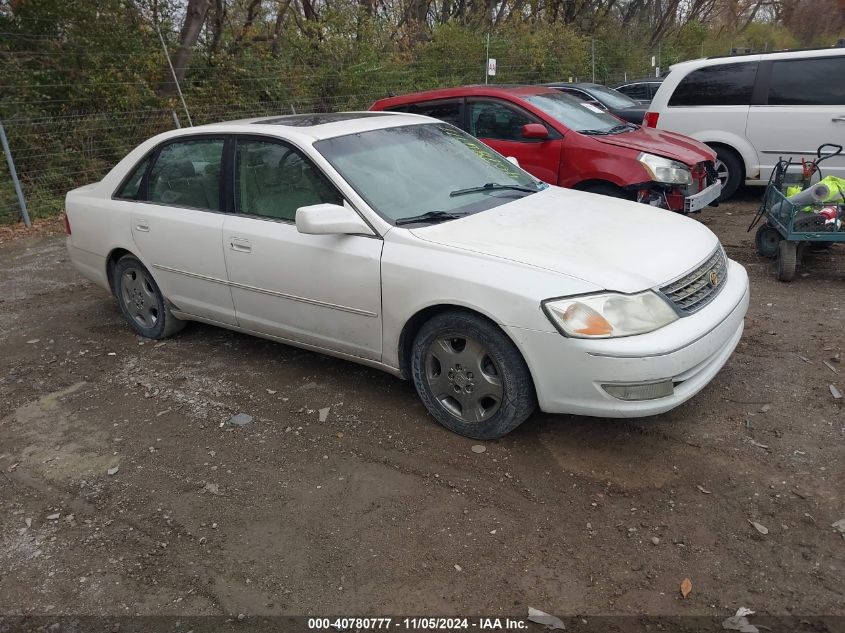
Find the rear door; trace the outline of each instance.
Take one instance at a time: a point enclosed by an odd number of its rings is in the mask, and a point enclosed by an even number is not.
[[[705,66],[693,70],[681,79],[670,96],[666,107],[661,109],[658,124],[661,128],[700,138],[704,136],[711,140],[715,132],[721,139],[745,139],[746,127],[758,66],[756,61],[735,62]],[[752,164],[746,166],[746,177],[752,179],[756,177],[758,162],[755,156]]]
[[[164,294],[178,310],[226,324],[237,325],[231,291],[228,285],[222,245],[223,212],[220,180],[225,136],[193,136],[170,141],[159,147],[149,159],[151,165],[140,178],[137,172],[132,175],[118,196],[129,207],[132,236],[142,260],[147,266]],[[138,187],[133,185],[137,177]]]
[[[299,207],[322,203],[346,204],[342,196],[327,178],[302,150],[280,140],[266,137],[241,136],[237,138],[234,153],[233,213],[226,216],[223,233],[226,264],[239,324],[243,327],[282,338],[373,360],[380,360],[382,339],[380,260],[383,242],[380,237],[357,235],[306,235],[297,230],[294,218]]]
[[[544,122],[516,105],[499,100],[489,99],[467,99],[467,110],[468,132],[505,156],[516,158],[523,169],[547,183],[557,184],[561,157],[561,144],[554,131],[549,129],[550,139],[527,139],[522,136],[522,126],[531,123],[538,123],[546,126]]]
[[[767,180],[779,157],[791,158],[796,162],[814,157],[819,146],[825,143],[845,144],[845,55],[794,59],[785,59],[762,62],[759,74],[760,94],[755,93],[755,103],[751,105],[747,126],[747,136],[759,153],[761,164],[761,179]],[[823,175],[845,176],[845,154],[825,160],[821,165]]]

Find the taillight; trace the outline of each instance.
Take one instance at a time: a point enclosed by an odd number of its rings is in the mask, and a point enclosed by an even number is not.
[[[63,217],[64,225],[64,230],[67,235],[71,235],[72,233],[67,214],[65,213]]]
[[[643,123],[645,127],[656,128],[658,121],[659,117],[659,113],[655,112],[646,112]]]

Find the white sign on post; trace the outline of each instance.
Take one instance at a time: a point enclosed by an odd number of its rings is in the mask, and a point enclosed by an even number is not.
[[[496,58],[489,58],[487,62],[487,76],[496,76]]]
[[[651,66],[654,67],[656,66],[656,60],[655,56],[652,56],[651,59]]]

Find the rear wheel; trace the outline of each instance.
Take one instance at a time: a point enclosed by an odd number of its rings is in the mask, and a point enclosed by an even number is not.
[[[443,425],[454,432],[471,438],[490,439],[501,437],[519,426],[532,412],[536,406],[536,397],[530,373],[519,351],[513,343],[496,325],[477,315],[456,311],[438,314],[423,325],[416,337],[412,352],[412,376],[419,396],[431,414]]]
[[[758,253],[762,256],[768,258],[775,258],[778,254],[778,248],[782,238],[780,233],[773,227],[767,224],[763,224],[758,229],[755,236],[755,242]]]
[[[743,179],[743,165],[741,159],[733,150],[720,146],[711,148],[716,152],[717,156],[715,163],[715,169],[722,188],[719,201],[725,200],[733,196]]]
[[[184,328],[185,322],[177,319],[173,316],[158,286],[150,273],[138,259],[130,255],[126,255],[119,260],[115,266],[113,277],[115,286],[115,292],[122,312],[129,325],[142,336],[155,339],[166,338]]]
[[[796,274],[798,254],[797,253],[797,243],[784,240],[782,240],[778,247],[777,276],[780,281],[788,282],[793,280]]]

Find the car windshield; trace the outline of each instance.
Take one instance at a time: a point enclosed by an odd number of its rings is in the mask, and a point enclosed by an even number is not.
[[[558,92],[543,93],[523,96],[523,99],[542,110],[549,116],[557,120],[568,128],[580,132],[599,134],[605,134],[620,126],[620,120],[614,116],[603,111],[597,106],[583,102],[571,96]]]
[[[477,140],[445,122],[401,126],[374,130],[317,141],[314,146],[369,205],[384,218],[397,224],[420,224],[444,221],[489,209],[536,192],[546,186]]]
[[[639,107],[638,103],[629,97],[614,89],[603,86],[590,86],[588,90],[596,99],[609,106],[618,108]]]

